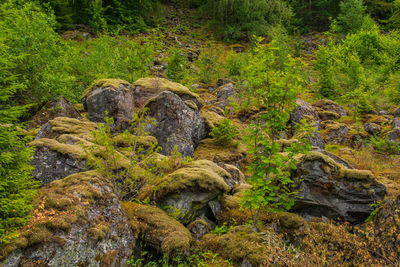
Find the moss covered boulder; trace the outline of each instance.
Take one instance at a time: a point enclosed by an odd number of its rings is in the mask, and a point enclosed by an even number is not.
[[[370,205],[375,201],[383,199],[386,193],[386,188],[376,180],[372,172],[365,170],[349,169],[338,163],[330,157],[319,152],[314,151],[303,157],[302,160],[293,176],[301,179],[299,186],[300,194],[292,210],[302,215],[313,216],[319,217],[324,216],[333,219],[342,219],[354,223],[362,223],[374,209]]]
[[[113,79],[103,79],[95,81],[83,94],[82,101],[85,109],[88,113],[89,120],[95,122],[105,122],[105,116],[112,117],[114,120],[114,126],[116,130],[123,130],[128,128],[134,112],[135,105],[132,85],[123,80]]]
[[[218,201],[223,194],[228,192],[229,188],[225,182],[224,177],[228,178],[231,175],[211,161],[204,160],[193,162],[183,168],[179,169],[157,181],[154,185],[149,186],[143,190],[142,196],[145,197],[147,196],[161,207],[165,207],[169,214],[173,215],[184,223],[189,223],[199,216],[204,216],[215,220],[216,206],[220,205]]]
[[[201,139],[205,138],[207,134],[205,120],[201,117],[200,112],[191,108],[176,94],[170,91],[164,91],[156,97],[148,101],[146,107],[149,109],[147,114],[155,120],[155,125],[150,125],[147,129],[151,135],[157,138],[159,145],[162,149],[161,153],[169,156],[176,146],[178,151],[184,155],[192,157],[195,149]]]
[[[127,213],[132,229],[135,231],[139,230],[141,237],[146,245],[156,250],[160,254],[172,256],[177,255],[188,255],[192,241],[192,237],[188,229],[183,226],[183,225],[159,208],[154,206],[140,204],[129,202],[125,202],[123,205]]]
[[[112,266],[123,266],[130,257],[136,242],[138,232],[132,232],[127,218],[115,192],[114,186],[109,180],[102,177],[94,171],[90,171],[72,175],[62,180],[54,181],[42,189],[36,203],[36,207],[27,226],[22,229],[19,236],[9,244],[0,248],[0,259],[2,266]],[[28,263],[32,265],[23,265]],[[44,265],[35,265],[40,263]]]

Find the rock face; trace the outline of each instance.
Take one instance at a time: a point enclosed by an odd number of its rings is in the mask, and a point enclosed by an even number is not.
[[[35,140],[29,144],[37,149],[31,163],[35,168],[33,172],[34,177],[45,185],[55,180],[61,179],[75,173],[87,170],[84,150],[79,143],[92,144],[87,140],[90,140],[90,132],[95,130],[98,126],[94,123],[65,117],[57,117],[41,127]]]
[[[161,154],[168,155],[173,151],[175,146],[177,146],[179,152],[186,156],[193,156],[193,153],[199,141],[207,136],[205,122],[198,111],[194,110],[186,105],[184,101],[177,95],[169,91],[165,91],[147,103],[147,107],[149,108],[148,115],[155,119],[155,125],[150,125],[147,130],[154,136],[157,138],[159,144],[162,149]]]
[[[200,219],[197,219],[188,225],[188,227],[187,227],[192,234],[196,239],[198,241],[205,235],[211,231],[212,227],[206,220]]]
[[[318,115],[313,106],[301,99],[297,99],[296,102],[297,105],[292,112],[290,116],[290,120],[293,122],[298,123],[302,120],[308,117],[309,118],[315,121],[319,120],[318,119]]]
[[[167,213],[175,215],[182,223],[191,223],[196,217],[203,216],[210,218],[216,217],[215,213],[218,208],[218,200],[223,193],[227,193],[229,189],[224,179],[229,179],[230,175],[223,169],[219,167],[213,162],[206,160],[199,160],[191,163],[184,168],[179,169],[158,181],[154,187],[150,188],[151,191],[147,193],[153,201],[154,201],[161,207],[168,207]]]
[[[80,118],[80,116],[79,112],[75,109],[73,105],[60,95],[57,99],[49,102],[32,118],[33,122],[33,126],[40,126],[57,117],[63,117],[76,118],[76,119]]]
[[[394,118],[393,123],[393,128],[400,128],[400,117],[396,118]]]
[[[392,130],[387,134],[388,139],[391,141],[400,141],[400,128],[396,128]]]
[[[308,215],[320,217],[323,216],[333,219],[340,219],[348,221],[352,223],[362,223],[374,209],[369,205],[377,200],[382,200],[386,194],[386,190],[384,186],[376,181],[373,175],[370,171],[347,169],[342,165],[337,163],[329,157],[318,152],[312,152],[308,155],[303,157],[294,176],[300,178],[302,181],[299,186],[300,192],[299,197],[291,210],[302,215]]]
[[[62,135],[73,135],[77,137],[83,137],[88,138],[91,131],[95,131],[97,128],[97,124],[87,121],[64,117],[57,117],[42,126],[37,134],[36,139],[45,138],[54,138],[58,137]]]
[[[101,178],[95,171],[75,174],[62,180],[56,181],[41,189],[42,193],[40,204],[27,227],[23,229],[20,236],[1,251],[6,252],[3,256],[2,266],[8,267],[21,266],[65,266],[69,267],[82,266],[124,266],[131,255],[131,252],[135,245],[137,233],[132,232],[128,221],[114,191],[114,187],[108,179]]]
[[[88,89],[83,93],[82,101],[85,109],[88,113],[89,120],[95,122],[105,122],[105,116],[112,117],[114,120],[115,128],[119,130],[123,130],[128,128],[134,112],[134,104],[133,87],[127,81],[112,79],[104,79],[97,81]]]
[[[63,154],[59,152],[53,150],[45,145],[37,148],[33,159],[31,163],[35,168],[32,174],[36,179],[42,182],[42,185],[46,185],[55,180],[61,179],[75,173],[81,172],[86,170],[86,165],[85,161],[75,158],[71,155],[67,154]]]

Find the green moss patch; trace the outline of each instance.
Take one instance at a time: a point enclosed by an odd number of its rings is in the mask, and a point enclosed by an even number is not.
[[[98,88],[110,88],[113,90],[119,89],[121,85],[130,86],[130,83],[124,80],[118,79],[98,79],[100,80],[96,80],[89,88],[85,90],[82,96],[82,98],[84,98],[90,95],[92,91],[93,91]]]
[[[209,129],[211,129],[218,125],[219,122],[225,118],[215,112],[202,109],[200,113],[201,113],[201,115],[205,120],[206,124]]]
[[[182,96],[187,95],[195,99],[200,100],[200,97],[196,94],[192,92],[186,87],[178,83],[172,82],[166,79],[162,78],[141,78],[133,83],[133,86],[140,86],[141,88],[141,92],[146,93],[150,93],[154,94],[159,93],[163,91],[170,91],[178,95],[178,96]]]
[[[60,153],[64,155],[68,155],[76,159],[85,159],[84,150],[80,145],[70,145],[61,143],[53,139],[42,138],[33,141],[29,144],[32,146],[40,148],[40,147],[44,147],[49,148],[49,149]]]
[[[97,128],[97,124],[92,122],[70,118],[64,117],[58,117],[54,119],[49,121],[49,123],[52,127],[51,131],[61,134],[88,134],[92,131],[96,130]]]
[[[283,242],[273,231],[268,230],[262,233],[257,233],[253,231],[249,225],[241,225],[233,228],[227,233],[223,235],[209,234],[205,235],[200,242],[200,247],[204,250],[210,250],[226,259],[231,259],[236,265],[241,265],[244,260],[246,260],[254,266],[266,266],[274,262],[272,258],[274,250],[278,247],[283,247]]]
[[[194,159],[198,160],[201,159],[206,159],[215,162],[224,162],[224,163],[236,165],[244,159],[245,155],[245,148],[239,145],[239,148],[231,147],[222,147],[213,139],[205,139],[200,141],[200,142],[194,153]]]
[[[139,228],[143,235],[143,237],[147,244],[161,251],[158,252],[169,255],[187,254],[190,249],[190,245],[192,241],[192,237],[188,229],[186,228],[176,220],[168,215],[162,210],[154,206],[138,204],[129,202],[122,203],[125,208],[129,220],[130,219],[131,225],[135,229]]]

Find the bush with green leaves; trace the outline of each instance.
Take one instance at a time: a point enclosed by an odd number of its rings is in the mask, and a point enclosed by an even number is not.
[[[238,132],[237,129],[228,118],[224,118],[214,127],[213,127],[211,132],[210,133],[210,134],[216,141],[219,145],[224,146],[230,146],[233,144],[233,140],[238,136]]]
[[[122,78],[131,82],[148,74],[150,64],[153,60],[154,47],[158,42],[157,38],[143,45],[137,40],[121,36],[101,35],[97,38],[80,42],[70,41],[65,41],[53,30],[56,24],[54,16],[45,12],[33,2],[18,4],[14,1],[8,0],[0,4],[0,37],[7,46],[7,54],[13,57],[14,71],[17,76],[17,80],[21,85],[14,99],[21,103],[34,103],[39,107],[45,102],[61,94],[72,102],[79,102],[83,91],[95,80],[106,77]]]
[[[68,49],[64,46],[59,37],[53,29],[55,25],[55,19],[53,15],[47,14],[33,2],[26,2],[22,4],[17,4],[16,1],[7,0],[0,4],[0,37],[8,47],[7,53],[15,58],[15,74],[18,75],[18,81],[21,85],[18,96],[21,102],[39,102],[44,101],[55,95],[65,86],[70,83],[70,78],[57,62],[57,59]]]
[[[275,64],[276,58],[274,50],[279,48],[272,44],[266,45],[261,43],[263,39],[259,39],[254,48],[246,72],[246,78],[248,82],[248,88],[251,93],[252,105],[262,110],[252,121],[247,131],[245,140],[249,148],[248,152],[252,160],[248,170],[253,174],[246,181],[252,186],[251,190],[245,192],[242,202],[245,207],[254,210],[253,223],[253,229],[257,229],[259,210],[264,209],[271,211],[288,210],[293,205],[297,192],[295,188],[295,182],[291,176],[291,170],[296,169],[298,161],[294,157],[300,153],[306,153],[312,148],[306,138],[308,132],[305,128],[305,134],[299,134],[299,141],[284,149],[285,153],[281,153],[281,145],[277,142],[288,127],[287,123],[291,112],[295,105],[297,94],[302,92],[305,84],[301,74],[303,70],[301,62],[289,56],[285,65],[281,66]]]
[[[70,30],[75,28],[74,24],[81,24],[90,25],[95,31],[117,28],[128,30],[132,32],[140,31],[144,31],[148,29],[150,25],[153,27],[160,17],[160,8],[158,0],[144,0],[140,1],[134,0],[84,0],[80,1],[66,0],[40,0],[44,5],[48,5],[53,9],[56,16],[57,24],[57,29],[60,31]]]
[[[387,34],[381,34],[376,26],[368,30],[362,29],[356,33],[347,35],[344,39],[339,42],[336,40],[331,40],[328,45],[320,48],[316,55],[316,59],[314,63],[314,69],[318,71],[318,89],[321,96],[344,102],[351,102],[355,103],[362,101],[361,96],[365,94],[368,99],[383,99],[386,101],[373,101],[388,108],[389,103],[395,104],[399,95],[395,93],[397,84],[396,79],[399,75],[400,53],[400,41],[399,34],[395,32],[391,32]]]
[[[343,33],[347,34],[348,33],[352,33],[356,32],[361,29],[365,19],[365,11],[366,9],[363,3],[363,0],[343,0],[340,4],[340,12],[337,18],[331,26],[332,30]]]
[[[214,47],[212,45],[208,47],[203,49],[195,63],[198,67],[197,72],[198,81],[208,84],[219,78],[218,76],[219,74],[220,67],[218,64],[218,62],[221,56],[221,51],[218,47]]]
[[[27,108],[24,106],[18,106],[12,101],[12,97],[22,85],[18,81],[17,77],[14,72],[16,58],[8,53],[9,49],[2,39],[0,39],[0,245],[6,244],[13,238],[18,236],[15,230],[23,226],[29,220],[29,216],[32,208],[32,201],[37,192],[38,182],[34,181],[31,175],[33,168],[30,164],[34,151],[26,146],[27,140],[20,131],[17,126],[18,119]]]
[[[101,79],[105,77],[122,79],[133,82],[140,78],[148,75],[150,66],[154,58],[154,49],[158,44],[158,40],[150,41],[143,44],[136,40],[122,36],[113,36],[105,34],[94,39],[78,42],[71,41],[67,42],[68,48],[61,58],[56,59],[57,65],[63,66],[64,74],[69,76],[71,80],[68,87],[62,87],[61,94],[74,102],[79,102],[83,92],[94,80]]]
[[[170,57],[168,61],[167,70],[167,77],[172,80],[179,83],[183,80],[187,72],[186,67],[186,59],[181,50],[177,49],[173,49]]]
[[[376,152],[384,154],[396,155],[400,155],[400,143],[398,142],[390,141],[389,139],[385,139],[375,136],[376,137],[371,137],[370,141],[372,146]]]
[[[82,143],[87,159],[87,164],[97,170],[105,177],[109,178],[118,185],[121,197],[128,199],[135,197],[141,187],[155,177],[162,163],[158,161],[157,153],[160,149],[156,143],[151,143],[146,146],[141,141],[146,135],[145,127],[153,123],[152,119],[146,116],[145,109],[143,112],[135,113],[131,122],[133,135],[127,131],[119,135],[118,140],[114,135],[112,131],[113,119],[106,116],[105,123],[99,124],[98,130],[91,132],[95,145],[86,146]],[[116,144],[123,142],[125,149],[119,151]]]
[[[256,0],[252,1],[242,0],[208,0],[203,7],[203,13],[207,15],[210,20],[211,27],[215,30],[218,36],[225,40],[230,40],[247,39],[253,35],[262,35],[266,33],[269,26],[280,24],[283,25],[290,25],[293,16],[293,12],[286,2],[279,0],[268,1],[264,0]]]

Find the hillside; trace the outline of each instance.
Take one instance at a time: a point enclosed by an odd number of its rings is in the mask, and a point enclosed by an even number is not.
[[[324,14],[318,5],[304,7],[300,3],[277,1],[266,7],[264,0],[254,0],[251,7],[237,3],[237,9],[226,8],[222,2],[172,1],[116,1],[60,2],[7,0],[0,5],[0,164],[0,266],[368,266],[398,266],[400,262],[400,36],[396,30],[397,2],[392,4],[392,13],[385,13],[373,3],[353,0],[326,3],[335,7]],[[329,22],[329,14],[337,19]]]

